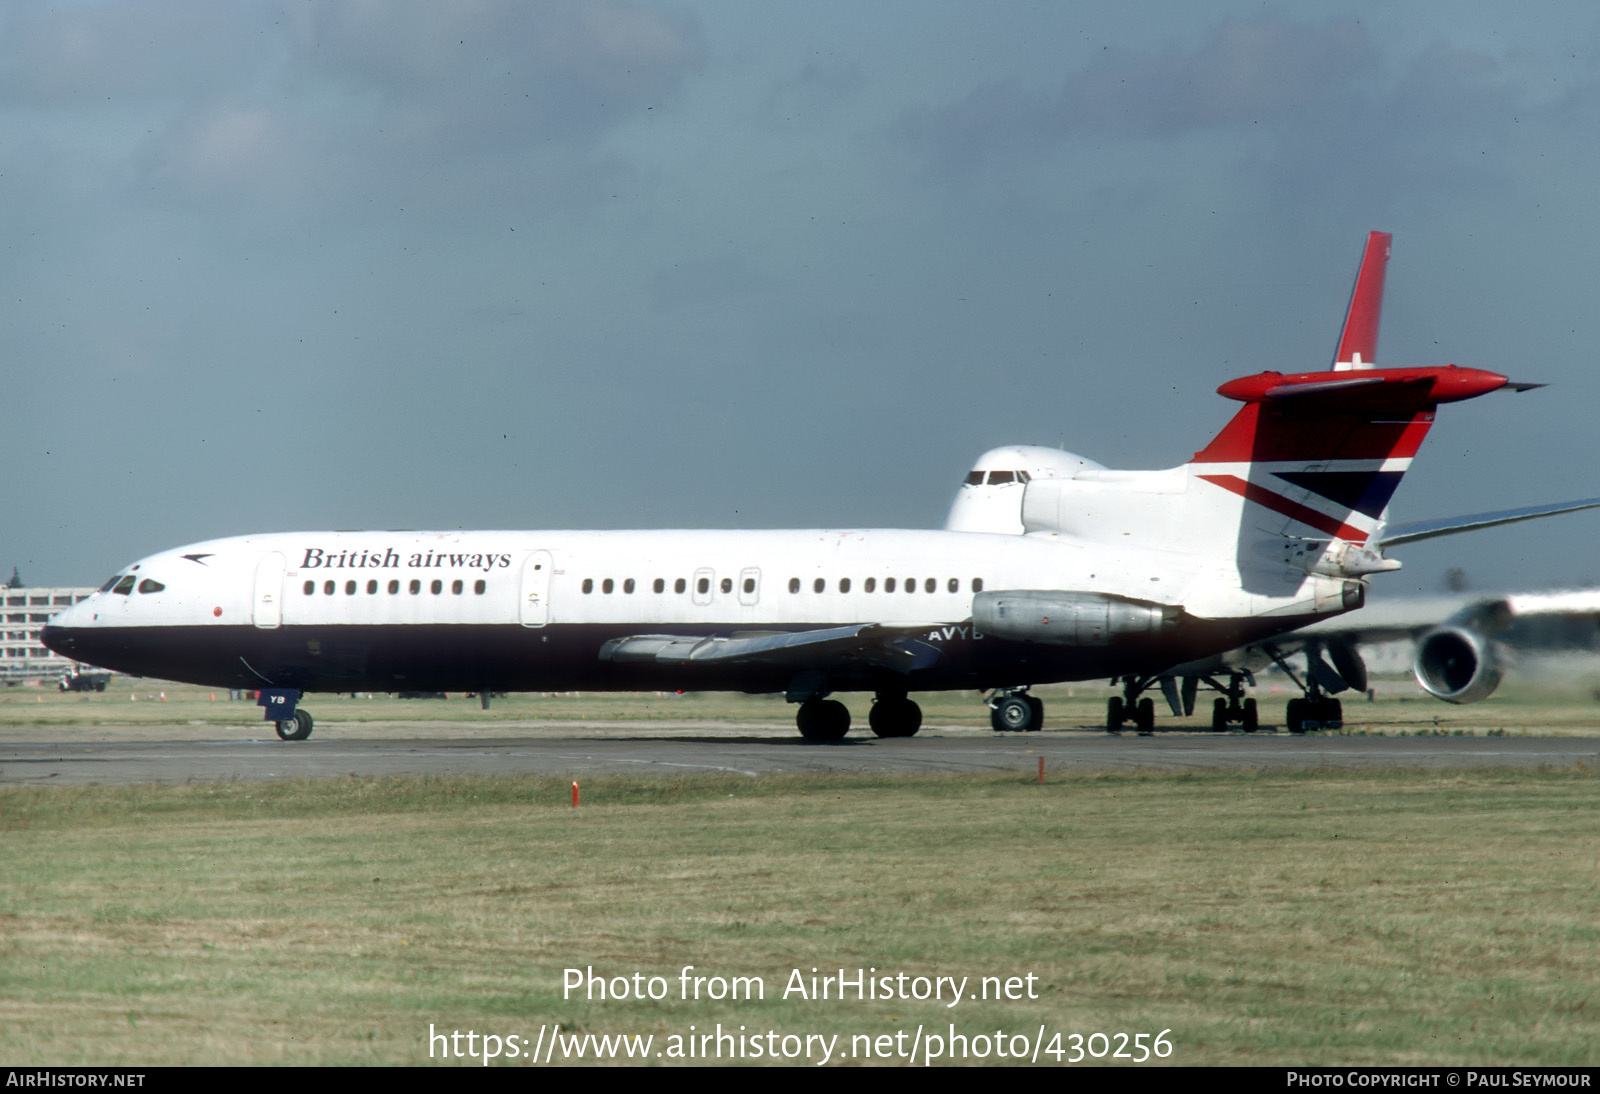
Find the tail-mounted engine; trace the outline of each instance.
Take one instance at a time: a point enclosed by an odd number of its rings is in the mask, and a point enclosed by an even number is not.
[[[980,593],[973,598],[973,619],[976,627],[988,636],[1053,645],[1072,646],[1107,646],[1128,641],[1141,641],[1168,635],[1176,630],[1182,615],[1182,608],[1107,594],[1081,592],[1024,590]]]

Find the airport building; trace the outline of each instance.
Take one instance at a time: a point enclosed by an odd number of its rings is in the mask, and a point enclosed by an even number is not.
[[[92,595],[94,588],[0,588],[3,605],[0,609],[0,633],[4,639],[0,646],[0,680],[9,686],[28,680],[55,680],[72,671],[75,663],[46,648],[40,641],[41,629],[55,613]]]

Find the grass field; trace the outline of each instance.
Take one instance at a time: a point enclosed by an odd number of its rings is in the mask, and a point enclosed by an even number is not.
[[[1044,787],[1012,776],[585,779],[583,806],[571,808],[567,782],[540,778],[288,781],[159,787],[0,787],[0,1059],[21,1064],[428,1063],[431,1029],[534,1039],[559,1022],[564,1034],[642,1034],[661,1052],[690,1031],[837,1035],[832,1060],[918,1029],[979,1037],[1024,1035],[1071,1058],[1075,1035],[1167,1032],[1172,1064],[1593,1064],[1600,1060],[1596,774],[1580,768],[1535,773],[1055,774]],[[321,734],[669,733],[688,720],[789,731],[791,708],[769,696],[515,695],[482,712],[476,701],[312,696]],[[120,680],[105,695],[65,695],[32,687],[0,690],[0,733],[14,738],[260,735],[259,711],[204,689]],[[1511,690],[1475,707],[1452,708],[1388,686],[1376,703],[1346,702],[1347,733],[1595,733],[1600,709],[1587,691]],[[936,1001],[781,997],[795,969],[809,984],[812,970],[883,975],[1031,980],[1035,998]],[[591,968],[601,977],[660,977],[661,1000],[563,998],[565,970]],[[983,732],[984,710],[970,694],[924,697],[933,732]],[[1097,723],[1107,688],[1048,689],[1050,726]],[[680,970],[707,977],[760,978],[761,1000],[681,999]]]
[[[874,1036],[916,1029],[1060,1035],[1170,1032],[1171,1063],[1594,1063],[1599,1058],[1595,773],[1572,769],[1531,774],[1078,775],[1040,785],[1010,777],[588,780],[576,810],[564,782],[542,779],[327,780],[157,788],[9,788],[0,793],[0,1052],[9,1063],[419,1063],[428,1061],[428,1028],[535,1038],[544,1024],[573,1032],[653,1034],[658,1051],[690,1028]],[[1034,977],[1037,998],[959,1003],[779,998],[793,969],[923,975]],[[592,967],[602,976],[659,976],[672,992],[661,1002],[563,999],[564,969]],[[682,966],[705,976],[762,978],[762,1001],[680,1000]]]

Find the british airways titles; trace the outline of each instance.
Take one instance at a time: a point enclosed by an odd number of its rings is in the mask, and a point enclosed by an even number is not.
[[[385,548],[381,554],[371,549],[332,551],[311,547],[307,547],[300,569],[343,569],[402,568],[402,556],[392,548]],[[506,553],[489,554],[479,553],[433,552],[413,552],[404,563],[405,568],[472,568],[488,572],[497,568],[511,568],[512,556]]]

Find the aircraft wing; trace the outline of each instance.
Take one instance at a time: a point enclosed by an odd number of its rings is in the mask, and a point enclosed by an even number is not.
[[[621,663],[782,665],[819,669],[858,667],[904,672],[931,667],[940,658],[939,648],[921,638],[929,629],[925,626],[910,628],[871,623],[793,632],[735,632],[727,636],[639,635],[608,640],[599,651],[602,659]]]

